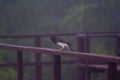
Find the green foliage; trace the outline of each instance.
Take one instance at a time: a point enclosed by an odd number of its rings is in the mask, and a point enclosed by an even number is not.
[[[10,68],[0,68],[0,80],[16,80],[16,71],[14,69]]]
[[[72,29],[70,29],[71,31],[69,32],[76,31],[74,32],[85,31],[95,31],[93,32],[101,31],[99,32],[104,31],[118,31],[118,27],[117,26],[119,25],[116,25],[118,19],[117,18],[118,15],[114,15],[120,13],[118,7],[115,6],[119,4],[115,3],[118,1],[112,1],[114,0],[108,1],[102,1],[104,0],[98,1],[91,1],[85,0],[87,1],[82,1],[84,2],[79,4],[81,5],[77,5],[74,7],[69,9],[72,11],[67,10],[68,12],[63,20],[61,20],[62,24],[61,22],[62,26],[66,27],[64,26],[68,26]],[[111,1],[114,2],[112,5]]]
[[[1,12],[0,13],[0,26],[1,28],[0,33],[3,34],[16,34],[33,33],[37,33],[56,32],[69,32],[92,31],[119,31],[119,8],[118,0],[115,1],[113,0],[106,1],[102,0],[80,0],[82,1],[74,0],[70,0],[66,1],[62,0],[58,1],[54,0],[51,1],[47,0],[24,0],[19,0],[13,3],[14,4],[9,3],[5,5],[2,4],[2,2],[0,2],[1,3],[0,7]],[[69,30],[68,28],[69,26]]]
[[[82,31],[83,31],[82,26],[84,23],[82,23],[85,15],[88,10],[92,8],[92,5],[90,4],[83,4],[79,5],[76,5],[72,8],[68,9],[66,12],[66,14],[62,20],[61,19],[60,26],[64,28],[62,29],[67,28],[64,30],[68,30],[70,31],[68,32],[74,32],[72,31],[77,32],[79,31],[77,30]],[[66,27],[64,26],[68,26],[70,27],[68,28],[70,29],[67,29],[68,27]],[[82,27],[79,27],[80,26]]]
[[[90,43],[91,44],[90,47],[90,51],[93,53],[95,53],[107,55],[114,55],[115,57],[115,49],[116,45],[115,40],[114,38],[110,38],[106,37],[107,38],[103,37],[105,38],[99,37],[101,38],[91,38]]]
[[[5,63],[16,62],[16,54],[14,52],[10,51],[0,50],[0,63]]]
[[[91,80],[106,80],[106,75],[103,73],[92,73],[91,76]]]

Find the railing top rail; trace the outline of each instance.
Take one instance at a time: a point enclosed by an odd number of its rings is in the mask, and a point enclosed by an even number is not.
[[[90,54],[81,52],[77,52],[65,51],[57,51],[54,49],[46,48],[32,47],[18,45],[6,44],[0,43],[0,49],[12,50],[15,51],[19,50],[22,51],[34,53],[33,52],[35,53],[44,54],[56,55],[65,56],[74,57],[78,57],[82,59],[89,60],[94,62],[95,61],[102,61],[103,62],[104,61],[106,63],[110,62],[111,63],[116,63],[120,64],[120,57],[111,56],[96,54]]]
[[[0,38],[25,38],[38,37],[46,37],[54,35],[61,36],[73,36],[78,34],[81,35],[85,34],[85,35],[93,37],[98,36],[98,37],[101,36],[106,36],[110,37],[108,36],[112,37],[116,36],[120,36],[120,32],[81,32],[77,33],[53,33],[39,34],[25,34],[21,35],[23,34],[19,35],[21,34],[17,35],[0,35]]]

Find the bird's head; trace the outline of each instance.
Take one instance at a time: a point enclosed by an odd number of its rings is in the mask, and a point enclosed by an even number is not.
[[[56,39],[56,36],[51,36],[50,39],[52,40]]]
[[[50,38],[55,44],[56,42],[56,38],[58,37],[54,36],[51,36]]]

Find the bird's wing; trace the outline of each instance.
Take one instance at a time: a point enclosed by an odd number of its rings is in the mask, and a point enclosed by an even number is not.
[[[72,45],[68,42],[63,38],[56,38],[58,42],[65,43],[69,45]]]
[[[56,38],[57,43],[58,42],[65,43],[67,42],[62,38]]]

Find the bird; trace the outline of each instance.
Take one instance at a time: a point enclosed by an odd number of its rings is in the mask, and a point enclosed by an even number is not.
[[[57,50],[60,51],[66,47],[68,49],[72,51],[73,51],[72,46],[71,48],[71,43],[70,43],[66,41],[62,38],[57,36],[51,36],[50,38],[54,44],[56,44],[60,46],[61,46],[61,48]]]

